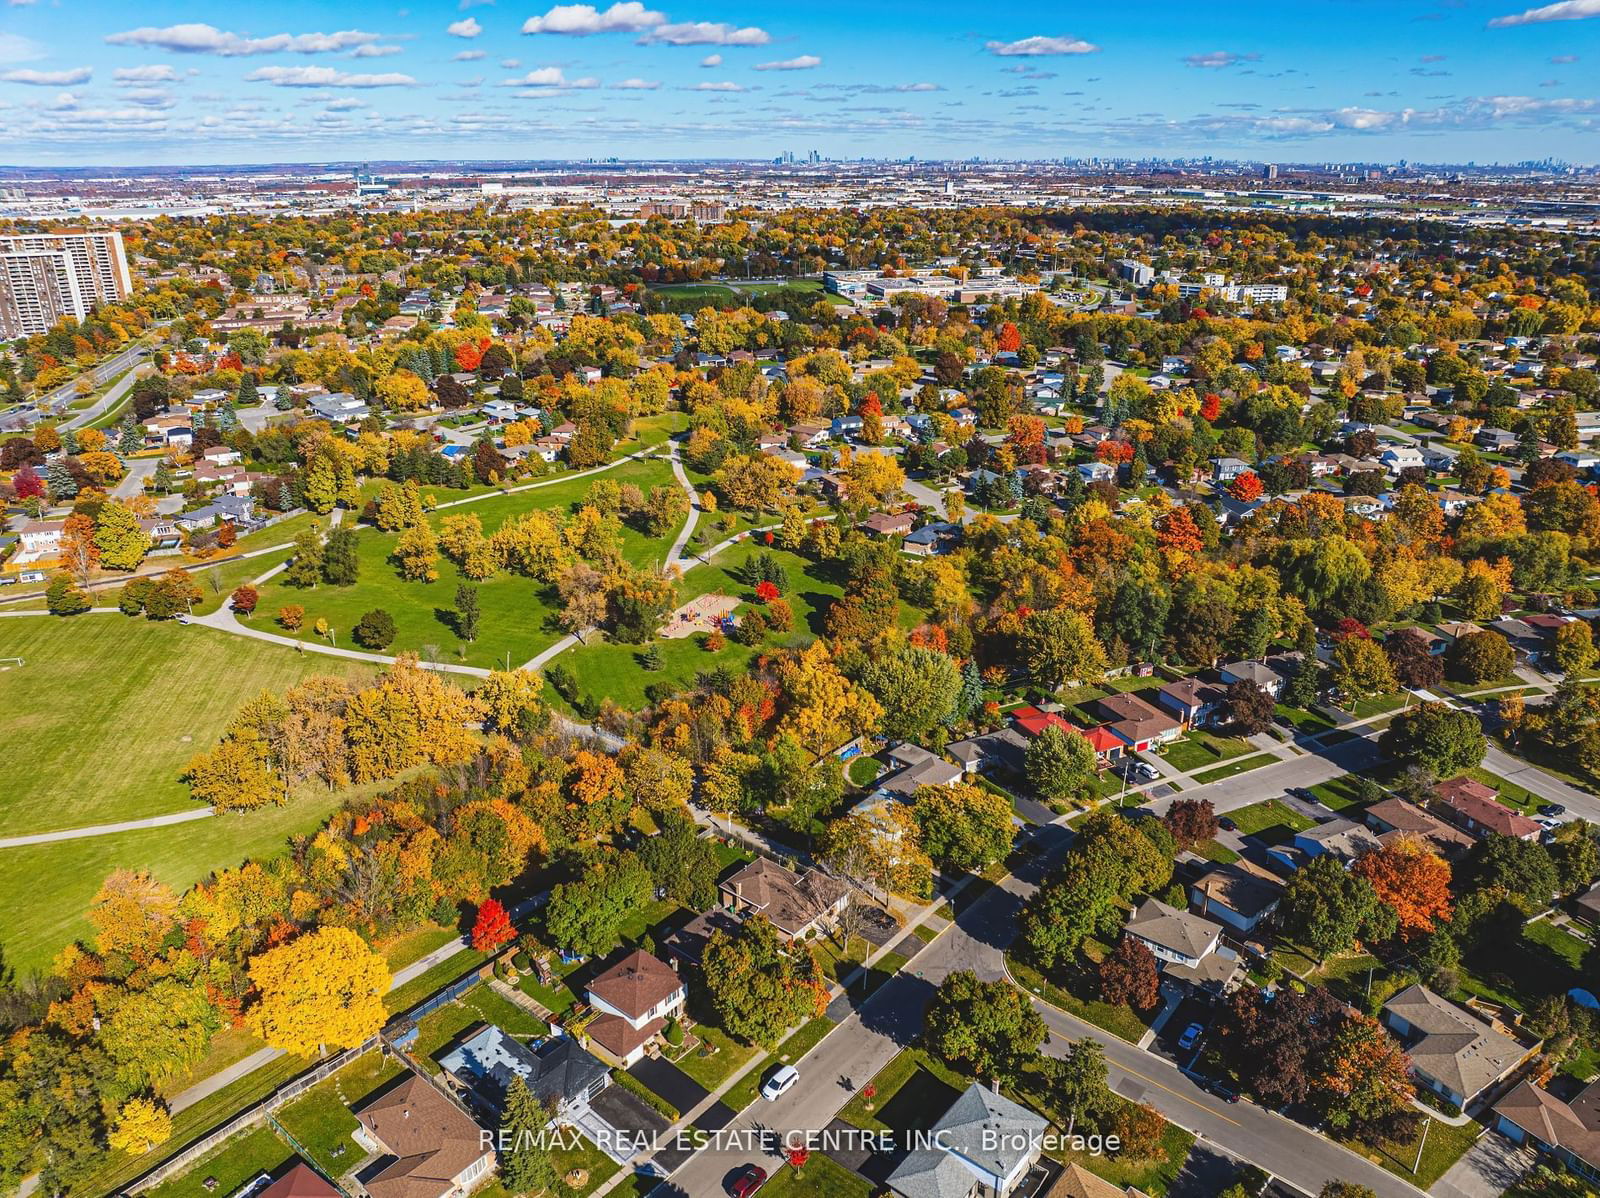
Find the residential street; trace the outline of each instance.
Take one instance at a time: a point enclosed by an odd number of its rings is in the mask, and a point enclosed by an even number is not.
[[[759,1099],[730,1123],[723,1135],[815,1131],[824,1128],[850,1097],[844,1078],[857,1087],[868,1080],[920,1031],[922,1014],[936,986],[950,972],[968,968],[987,980],[1006,976],[1002,950],[1014,937],[1017,911],[1044,871],[1043,859],[1054,857],[1068,840],[1064,827],[1055,824],[1037,833],[1051,850],[972,904],[956,922],[798,1063],[801,1081],[775,1104]],[[1105,1044],[1111,1083],[1118,1093],[1153,1105],[1173,1122],[1199,1133],[1203,1138],[1313,1194],[1334,1177],[1359,1182],[1385,1198],[1414,1198],[1420,1191],[1373,1164],[1294,1123],[1248,1103],[1229,1104],[1204,1092],[1169,1062],[1035,1000],[1053,1034],[1047,1051],[1059,1054],[1068,1040],[1091,1036]],[[725,1181],[739,1166],[754,1162],[773,1170],[777,1157],[759,1151],[707,1147],[680,1166],[663,1192],[702,1196],[725,1193]]]

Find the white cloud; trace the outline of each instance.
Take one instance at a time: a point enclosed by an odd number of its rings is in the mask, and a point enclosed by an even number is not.
[[[893,89],[898,92],[914,93],[925,92],[936,92],[945,90],[942,85],[932,82],[924,81],[898,85]]]
[[[113,78],[120,84],[133,84],[163,82],[176,82],[180,77],[171,65],[159,64],[150,64],[127,68],[116,68],[113,72]]]
[[[500,66],[504,69],[512,70],[519,69],[522,65],[521,60],[514,58],[505,58],[500,61]]]
[[[757,27],[740,28],[725,22],[689,22],[662,25],[640,39],[641,43],[660,43],[679,46],[702,45],[743,46],[758,46],[770,44],[772,38],[768,32]]]
[[[720,67],[724,62],[723,56],[719,53],[713,53],[702,59],[698,66],[705,68],[713,68]]]
[[[1034,36],[1010,42],[988,41],[984,49],[995,55],[1006,57],[1030,57],[1064,55],[1083,55],[1097,52],[1099,47],[1084,40],[1068,36]]]
[[[1573,64],[1579,61],[1579,56],[1573,54],[1553,55],[1548,61],[1554,65],[1568,65]]]
[[[1529,9],[1517,14],[1511,14],[1491,19],[1488,23],[1489,28],[1498,28],[1559,21],[1581,20],[1600,16],[1600,0],[1560,0],[1560,2]]]
[[[330,101],[326,106],[326,110],[332,112],[349,111],[365,107],[364,102],[352,97],[344,97]]]
[[[1182,61],[1191,68],[1204,69],[1223,69],[1236,65],[1241,62],[1250,62],[1259,61],[1260,54],[1238,54],[1226,51],[1211,52],[1188,55]]]
[[[388,45],[366,44],[358,47],[350,53],[349,57],[360,59],[393,56],[403,52],[403,48],[397,45]]]
[[[590,4],[557,5],[541,16],[527,18],[522,27],[523,34],[553,34],[571,36],[586,36],[605,33],[648,31],[666,23],[666,14],[647,8],[636,0],[619,0],[603,11]]]
[[[14,69],[0,72],[0,81],[36,86],[63,87],[76,85],[89,81],[93,73],[91,67],[80,67],[65,70],[51,71],[43,71],[30,69]]]
[[[163,109],[173,107],[176,103],[176,99],[167,89],[156,87],[137,87],[124,92],[124,99],[129,103],[152,109]]]
[[[614,90],[658,90],[661,86],[661,82],[647,80],[635,77],[611,85]]]
[[[479,36],[484,28],[474,17],[467,17],[456,21],[447,26],[446,33],[451,36],[470,39]]]
[[[33,61],[46,57],[43,47],[30,39],[16,34],[0,32],[0,63],[11,63]]]
[[[30,6],[37,2],[35,0],[8,0],[8,6],[13,7],[21,7]]]
[[[742,92],[746,90],[743,86],[735,82],[727,81],[720,82],[703,82],[692,86],[689,90],[705,92]]]
[[[330,67],[262,67],[244,76],[247,81],[264,82],[283,87],[329,87],[352,88],[410,87],[418,86],[418,81],[409,75],[398,73],[368,74],[349,74]]]
[[[147,46],[183,53],[212,54],[225,57],[234,57],[287,52],[309,54],[347,51],[379,41],[381,35],[357,30],[338,31],[333,33],[280,34],[263,37],[251,37],[221,30],[205,23],[186,23],[161,28],[145,27],[109,35],[104,39],[108,44]]]
[[[485,52],[481,50],[464,50],[459,52],[452,57],[452,61],[464,62],[482,60],[485,56]]]
[[[534,69],[520,77],[503,80],[500,86],[531,89],[564,90],[598,88],[601,82],[595,77],[584,77],[570,80],[566,78],[561,67],[548,66]]]
[[[753,69],[759,71],[788,71],[813,69],[821,66],[822,62],[820,57],[813,55],[803,55],[791,59],[771,62],[756,65]]]

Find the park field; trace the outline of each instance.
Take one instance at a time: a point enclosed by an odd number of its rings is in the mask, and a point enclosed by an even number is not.
[[[783,595],[794,611],[794,624],[787,633],[769,633],[760,646],[746,646],[729,639],[723,649],[713,654],[703,647],[700,635],[677,639],[656,638],[651,643],[660,658],[660,669],[650,672],[641,663],[648,646],[610,643],[593,637],[588,645],[576,647],[556,658],[577,676],[580,692],[595,699],[609,697],[626,709],[635,710],[647,705],[646,687],[665,682],[679,688],[691,684],[700,672],[721,668],[741,673],[759,653],[788,645],[807,643],[822,633],[827,609],[844,594],[842,586],[826,567],[793,553],[747,540],[728,548],[711,560],[688,571],[679,582],[680,602],[705,594],[727,595],[742,600],[738,613],[754,606],[754,588],[737,577],[746,563],[755,553],[768,552],[788,573]],[[900,626],[910,629],[925,619],[925,614],[901,601]]]
[[[333,645],[357,649],[350,632],[366,611],[382,608],[394,617],[398,635],[384,654],[431,649],[442,659],[487,668],[521,666],[563,636],[554,621],[560,606],[553,589],[528,578],[504,572],[478,583],[481,615],[479,638],[463,647],[453,628],[454,594],[462,578],[453,563],[440,556],[437,579],[430,583],[403,580],[390,558],[399,536],[363,526],[358,532],[359,581],[350,587],[293,588],[277,576],[261,586],[255,624],[279,633],[274,616],[283,605],[298,604],[307,612],[299,637],[310,640],[316,619],[326,619],[334,634]],[[665,458],[631,461],[596,475],[562,479],[512,494],[498,494],[438,510],[430,516],[436,532],[446,514],[476,514],[488,536],[515,515],[540,508],[565,512],[583,500],[598,477],[634,484],[647,492],[654,486],[677,486]],[[652,538],[624,525],[623,555],[635,565],[659,569],[673,538]]]
[[[14,836],[137,819],[191,808],[187,786],[178,778],[189,757],[214,743],[241,702],[263,689],[280,691],[314,673],[369,678],[376,667],[332,657],[306,655],[209,629],[108,614],[89,614],[70,618],[22,617],[0,620],[0,657],[23,657],[26,665],[0,672],[0,709],[6,712],[8,785],[0,789],[0,835]]]

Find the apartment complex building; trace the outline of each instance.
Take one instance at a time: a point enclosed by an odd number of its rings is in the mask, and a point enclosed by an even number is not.
[[[133,289],[120,231],[0,235],[0,338],[8,339],[44,333],[65,317],[81,321],[97,304],[125,299]]]

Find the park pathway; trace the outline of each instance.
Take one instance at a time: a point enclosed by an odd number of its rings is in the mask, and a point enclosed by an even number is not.
[[[0,849],[22,847],[168,826],[211,817],[215,812],[213,808],[206,808],[173,813],[140,819],[4,838],[0,838]]]

